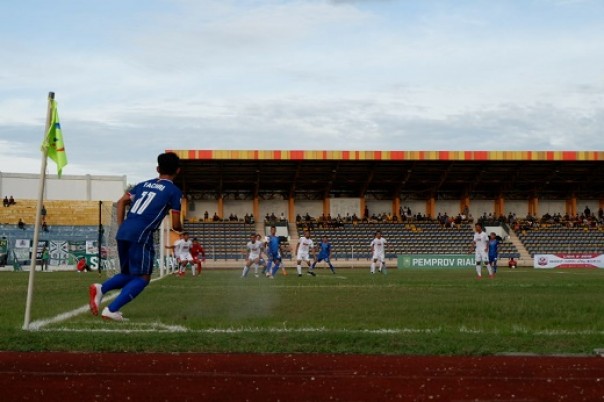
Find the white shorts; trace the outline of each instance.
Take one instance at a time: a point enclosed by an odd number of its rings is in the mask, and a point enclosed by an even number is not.
[[[183,253],[176,256],[176,258],[180,261],[193,261],[193,258],[191,254],[187,252],[188,253]]]
[[[248,257],[248,260],[253,261],[257,260],[257,258],[258,260],[260,256],[259,254],[251,253],[250,253]]]
[[[372,260],[376,261],[384,262],[385,260],[385,254],[382,252],[374,252],[372,258]]]
[[[484,251],[476,251],[475,254],[475,259],[476,263],[483,262],[488,263],[489,260],[488,257],[487,253]]]
[[[296,259],[298,261],[310,261],[309,254],[308,252],[298,252]]]

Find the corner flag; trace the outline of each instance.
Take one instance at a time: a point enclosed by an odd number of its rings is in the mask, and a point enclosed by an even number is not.
[[[47,155],[56,163],[58,177],[60,178],[62,174],[62,169],[68,164],[67,160],[58,113],[56,101],[52,100],[51,109],[51,122],[44,140],[42,144],[42,148],[47,151]]]

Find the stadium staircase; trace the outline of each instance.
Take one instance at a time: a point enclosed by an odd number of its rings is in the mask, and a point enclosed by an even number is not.
[[[535,254],[581,253],[604,253],[604,228],[599,228],[577,227],[568,228],[560,224],[550,225],[546,224],[538,228],[534,228],[530,230],[523,230],[518,233],[518,236],[526,248],[531,258]]]
[[[532,266],[533,262],[532,257],[518,236],[515,231],[510,229],[509,232],[509,238],[510,242],[514,245],[519,254],[518,263],[519,266]]]
[[[289,222],[288,225],[289,239],[289,243],[292,248],[291,253],[292,251],[292,255],[295,251],[295,248],[299,240],[300,234],[297,229],[296,223],[292,222]]]

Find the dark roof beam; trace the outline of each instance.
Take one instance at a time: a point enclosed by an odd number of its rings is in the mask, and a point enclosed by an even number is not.
[[[361,188],[360,195],[360,197],[364,197],[366,193],[368,188],[372,181],[375,175],[376,167],[376,163],[372,164],[369,170],[369,173],[366,180]]]
[[[298,179],[299,179],[301,172],[302,168],[302,164],[303,163],[299,162],[297,164],[295,173],[293,179],[292,179],[289,191],[289,198],[294,198]]]

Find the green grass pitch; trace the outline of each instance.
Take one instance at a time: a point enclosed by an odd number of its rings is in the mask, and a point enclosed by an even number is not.
[[[472,270],[389,270],[387,275],[370,275],[367,269],[340,269],[336,275],[319,268],[317,277],[299,277],[290,267],[288,276],[279,275],[273,280],[252,276],[240,279],[241,270],[205,270],[201,277],[168,277],[154,282],[134,301],[122,309],[129,322],[106,322],[86,311],[61,321],[48,323],[44,321],[86,306],[88,285],[100,279],[96,273],[81,274],[70,272],[36,274],[32,320],[40,329],[33,331],[22,331],[28,272],[0,273],[0,350],[31,351],[152,351],[175,352],[295,352],[444,355],[477,355],[505,353],[571,354],[592,354],[594,349],[604,347],[604,270],[542,270],[501,268],[496,280],[476,280]]]

